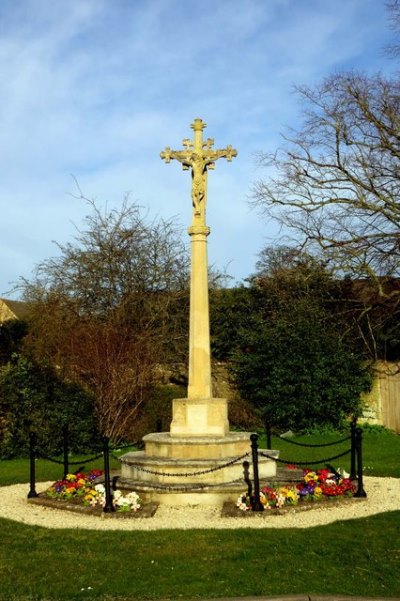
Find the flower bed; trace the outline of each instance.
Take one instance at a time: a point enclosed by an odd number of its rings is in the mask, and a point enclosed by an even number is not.
[[[331,473],[328,469],[324,469],[313,471],[306,469],[304,473],[302,482],[294,485],[272,487],[268,486],[262,487],[260,491],[260,500],[266,510],[279,509],[296,506],[300,504],[328,501],[332,499],[352,498],[356,489],[354,483],[345,474]],[[251,510],[251,505],[249,496],[245,493],[239,497],[236,507],[243,511]]]
[[[99,508],[103,509],[106,503],[104,484],[95,482],[105,473],[99,470],[94,470],[87,474],[83,473],[69,474],[63,479],[52,484],[42,495],[43,499],[48,499],[58,501],[62,501],[69,505],[77,505],[89,508]],[[114,507],[117,512],[138,512],[142,507],[140,499],[136,492],[130,492],[125,495],[118,489],[113,492],[113,503]]]

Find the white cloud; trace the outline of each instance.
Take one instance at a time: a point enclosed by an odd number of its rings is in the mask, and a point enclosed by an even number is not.
[[[255,176],[254,151],[275,148],[279,142],[279,133],[286,124],[296,123],[298,109],[291,85],[315,82],[333,70],[354,67],[375,69],[384,64],[380,49],[388,32],[385,21],[384,0],[268,0],[203,0],[149,0],[142,2],[96,0],[62,1],[46,0],[3,0],[0,6],[0,190],[2,275],[0,289],[52,253],[51,239],[63,241],[74,234],[70,221],[80,222],[86,208],[67,194],[75,188],[70,173],[75,175],[87,195],[116,205],[127,191],[132,191],[132,198],[148,206],[151,213],[166,217],[178,214],[184,224],[190,217],[189,179],[177,164],[165,165],[158,156],[165,146],[180,147],[182,139],[191,135],[190,124],[197,115],[208,123],[207,136],[214,137],[216,148],[231,143],[240,153],[231,165],[218,165],[210,177],[209,218],[213,233],[209,249],[215,263],[231,260],[236,277],[243,277],[254,268],[254,255],[272,232],[271,225],[263,223],[247,207],[246,198]]]

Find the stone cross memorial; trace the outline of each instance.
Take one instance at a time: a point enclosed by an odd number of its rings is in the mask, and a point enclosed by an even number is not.
[[[227,500],[235,500],[244,487],[242,461],[250,452],[250,432],[229,432],[228,399],[212,397],[208,283],[207,238],[211,229],[206,225],[207,175],[209,169],[214,169],[216,161],[222,157],[230,161],[237,156],[237,151],[230,146],[220,150],[213,149],[214,139],[203,140],[203,129],[207,126],[197,117],[191,126],[194,131],[193,140],[185,139],[181,150],[173,150],[168,146],[159,156],[168,163],[175,160],[181,163],[183,169],[191,172],[192,222],[188,230],[191,241],[190,306],[188,391],[187,398],[173,400],[173,416],[169,432],[153,433],[144,436],[145,451],[127,453],[121,459],[121,486],[137,491],[143,499],[173,505],[204,504],[220,505]],[[260,476],[273,476],[276,472],[276,463],[270,459],[262,458],[259,463]]]
[[[173,407],[173,418],[170,431],[172,435],[225,435],[229,429],[227,416],[226,399],[216,399],[212,397],[208,285],[207,237],[211,230],[206,224],[207,182],[207,170],[215,168],[215,161],[220,158],[225,158],[229,161],[238,154],[230,145],[221,151],[212,149],[215,140],[209,138],[203,142],[203,130],[207,125],[200,119],[195,119],[191,126],[194,131],[194,140],[183,139],[184,150],[175,151],[167,147],[160,155],[168,164],[172,158],[180,162],[185,170],[191,170],[192,180],[191,194],[193,209],[192,223],[188,230],[191,240],[191,276],[190,299],[189,356],[188,398],[176,400]]]

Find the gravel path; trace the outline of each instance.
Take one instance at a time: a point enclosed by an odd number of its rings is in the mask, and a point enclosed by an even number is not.
[[[218,508],[196,506],[185,508],[179,508],[160,506],[154,517],[148,518],[116,519],[102,519],[102,517],[86,516],[27,503],[26,496],[29,488],[27,484],[0,487],[0,517],[31,525],[35,525],[55,529],[66,528],[96,530],[146,530],[169,529],[202,529],[206,528],[219,529],[246,528],[307,528],[331,523],[338,520],[360,518],[379,513],[400,509],[400,479],[388,478],[365,477],[364,484],[368,497],[337,507],[329,506],[296,513],[292,512],[284,515],[275,515],[269,512],[240,517],[221,517]],[[37,492],[44,491],[52,482],[37,484]]]

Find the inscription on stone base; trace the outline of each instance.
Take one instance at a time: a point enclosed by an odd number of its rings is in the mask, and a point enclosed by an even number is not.
[[[170,435],[179,437],[186,436],[225,436],[229,431],[227,400],[222,398],[196,399],[186,399],[173,399],[173,417],[170,428]]]

